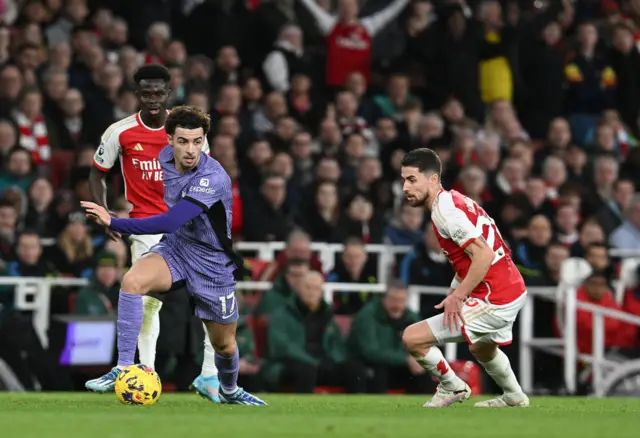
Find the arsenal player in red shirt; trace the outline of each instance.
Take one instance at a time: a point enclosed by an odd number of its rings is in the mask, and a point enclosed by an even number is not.
[[[504,394],[494,399],[476,403],[476,407],[529,407],[529,400],[518,383],[507,357],[498,347],[512,342],[512,327],[519,311],[525,303],[527,294],[523,279],[510,256],[510,251],[503,240],[493,220],[477,203],[458,192],[444,190],[441,185],[442,164],[436,153],[430,149],[420,148],[410,152],[403,158],[401,172],[405,197],[411,206],[426,209],[431,215],[431,221],[443,252],[451,263],[456,274],[449,294],[436,308],[445,309],[443,313],[407,327],[403,335],[403,342],[413,357],[440,382],[436,394],[424,407],[444,407],[468,399],[471,393],[470,387],[452,371],[436,344],[467,341],[472,353],[498,385],[504,390]]]
[[[90,177],[90,184],[94,202],[109,210],[106,199],[107,189],[105,177],[119,159],[125,185],[125,197],[133,207],[130,213],[131,218],[145,218],[164,213],[168,210],[164,201],[163,171],[157,158],[160,151],[168,144],[167,135],[164,126],[168,113],[167,107],[170,94],[169,84],[171,79],[169,70],[160,64],[148,64],[139,68],[133,77],[137,85],[136,92],[140,109],[137,113],[111,125],[102,136],[100,145],[94,156],[94,165]],[[154,368],[156,351],[156,345],[160,330],[159,313],[162,306],[159,295],[144,297],[144,319],[138,342],[140,361],[147,366]],[[193,387],[201,395],[215,402],[219,402],[217,370],[214,361],[214,351],[205,330],[205,350],[202,374],[194,382]],[[150,248],[160,241],[163,235],[130,235],[132,260],[134,262],[148,252]],[[119,235],[107,229],[110,238],[117,239]],[[206,140],[202,149],[209,154],[209,146]]]

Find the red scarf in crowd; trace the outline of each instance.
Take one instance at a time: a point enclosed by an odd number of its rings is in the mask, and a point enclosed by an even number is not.
[[[42,114],[38,115],[33,121],[19,111],[15,118],[19,128],[20,138],[19,145],[31,152],[34,164],[37,165],[49,162],[51,158],[51,149],[49,143],[48,133],[45,121]]]

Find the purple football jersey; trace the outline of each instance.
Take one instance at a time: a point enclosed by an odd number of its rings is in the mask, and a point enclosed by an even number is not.
[[[237,320],[237,309],[234,292],[235,280],[232,274],[236,267],[231,258],[225,251],[225,245],[217,237],[226,238],[226,244],[230,245],[232,213],[232,184],[230,178],[218,161],[203,153],[196,168],[184,174],[178,172],[175,166],[172,146],[168,146],[159,153],[159,160],[164,171],[165,201],[169,209],[184,198],[202,207],[204,212],[174,233],[165,235],[162,242],[155,246],[150,250],[161,255],[169,266],[174,282],[186,280],[187,291],[195,298],[196,315],[204,319],[213,320],[220,323],[229,323]]]

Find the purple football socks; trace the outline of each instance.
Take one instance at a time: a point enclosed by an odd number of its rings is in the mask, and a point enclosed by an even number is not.
[[[142,295],[129,294],[121,290],[119,294],[118,308],[117,331],[118,366],[125,367],[134,364],[134,361],[138,336],[142,326],[143,316],[143,306]]]
[[[239,354],[237,346],[233,356],[228,357],[215,353],[215,364],[218,370],[218,374],[221,388],[227,393],[233,393],[237,388],[237,383],[239,368]]]

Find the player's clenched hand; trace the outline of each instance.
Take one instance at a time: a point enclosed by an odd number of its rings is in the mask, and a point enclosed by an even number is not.
[[[103,226],[108,227],[111,223],[111,216],[108,211],[104,208],[92,202],[82,201],[81,206],[85,209],[87,218],[88,218]]]
[[[435,306],[436,309],[444,309],[444,328],[453,331],[455,326],[457,332],[464,323],[462,316],[462,310],[464,299],[459,295],[455,293],[452,293],[445,298],[441,303]]]

